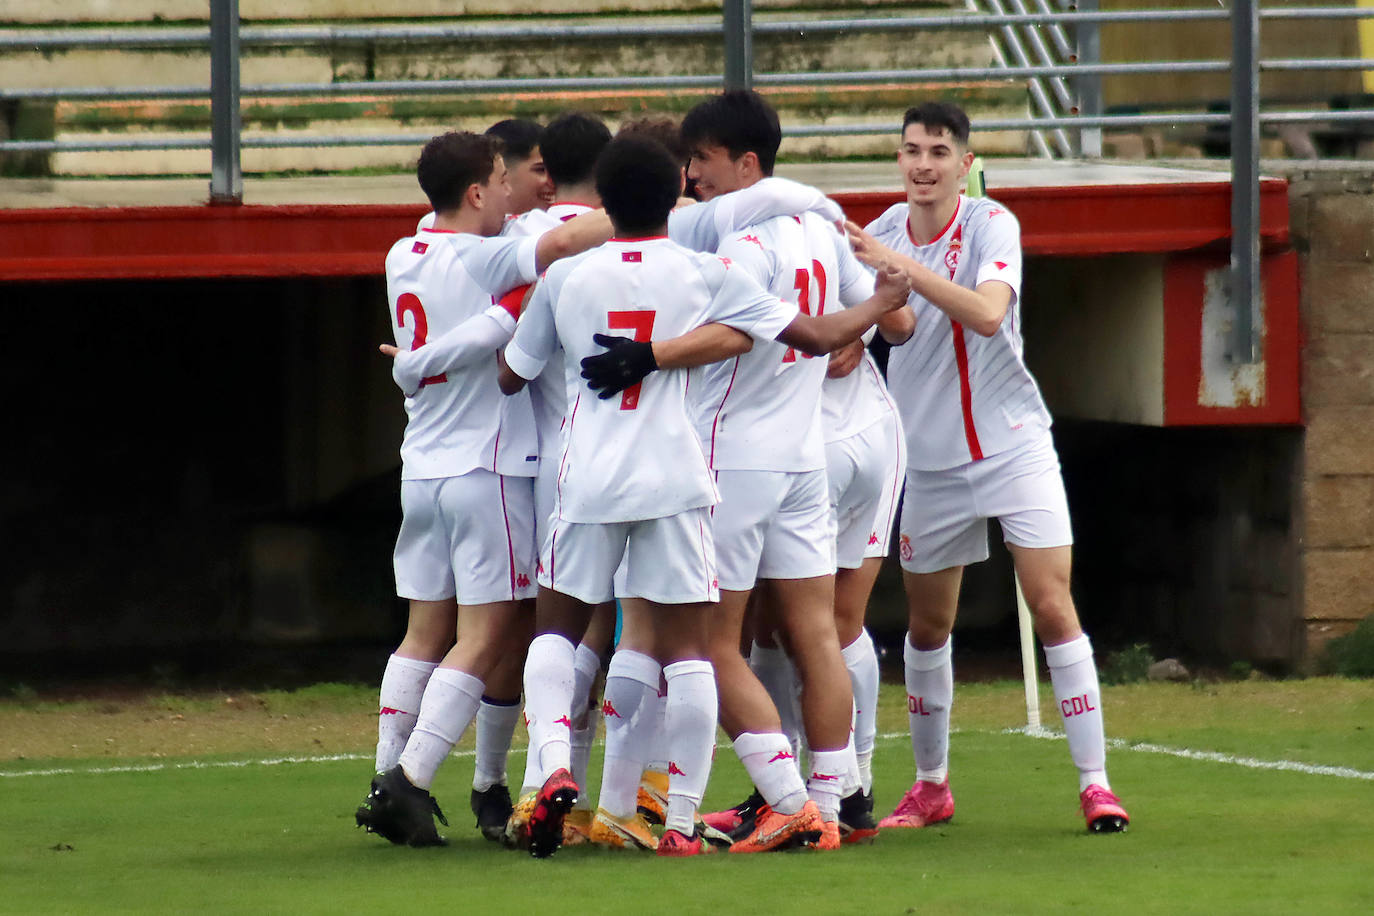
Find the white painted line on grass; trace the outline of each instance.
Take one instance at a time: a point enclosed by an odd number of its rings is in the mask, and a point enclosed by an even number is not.
[[[241,768],[302,763],[324,763],[346,761],[373,760],[373,755],[353,754],[291,756],[247,760],[170,762],[158,764],[138,764],[83,768],[59,768],[19,771],[0,771],[0,778],[35,777],[65,775],[98,775],[226,768]],[[451,757],[470,757],[476,755],[474,750],[452,751]]]

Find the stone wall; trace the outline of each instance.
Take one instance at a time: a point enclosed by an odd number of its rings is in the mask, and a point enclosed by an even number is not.
[[[1304,336],[1303,383],[1306,438],[1302,485],[1302,504],[1305,520],[1301,562],[1305,588],[1303,605],[1308,637],[1308,658],[1315,659],[1326,641],[1349,631],[1362,619],[1374,613],[1374,180],[1368,171],[1346,167],[1294,166],[1288,171],[1294,243],[1303,258],[1302,307]]]

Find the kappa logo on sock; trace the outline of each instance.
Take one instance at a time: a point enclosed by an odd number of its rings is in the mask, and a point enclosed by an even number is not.
[[[382,707],[379,711],[379,715],[399,715],[404,714],[402,710],[389,707]]]
[[[783,760],[795,759],[794,755],[787,751],[780,751],[767,762],[771,764],[771,763]]]
[[[685,772],[680,769],[675,762],[670,761],[669,763],[668,772],[670,776],[673,775],[686,776]]]
[[[613,716],[618,718],[622,718],[611,702],[608,699],[603,701],[603,704],[601,710],[603,717],[609,717]]]
[[[570,718],[566,715],[564,715],[554,720],[555,725],[561,724],[571,729],[572,725]]]
[[[840,777],[838,775],[830,774],[823,774],[813,771],[809,779],[827,782],[834,782],[838,781]]]

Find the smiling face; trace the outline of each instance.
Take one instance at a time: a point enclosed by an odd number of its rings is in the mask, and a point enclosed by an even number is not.
[[[905,190],[909,205],[942,209],[957,199],[975,156],[944,128],[928,128],[917,121],[906,125],[897,154],[898,164],[903,176]]]
[[[715,197],[750,185],[761,177],[755,155],[747,152],[736,159],[732,159],[728,149],[722,146],[703,143],[691,148],[687,171],[687,177],[695,181],[696,190],[702,200],[709,200]]]
[[[499,234],[504,224],[506,215],[511,212],[511,189],[508,171],[502,156],[497,155],[494,160],[493,169],[486,182],[475,186],[480,192],[481,200],[481,235],[492,236]]]
[[[509,172],[509,182],[511,189],[511,212],[519,214],[535,208],[547,209],[554,199],[555,189],[546,167],[539,146],[531,148],[530,155],[516,164]]]

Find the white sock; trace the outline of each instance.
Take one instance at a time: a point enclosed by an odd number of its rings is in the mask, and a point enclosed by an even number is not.
[[[657,701],[654,707],[655,722],[654,731],[649,743],[649,753],[646,768],[667,774],[669,765],[665,726],[665,719],[667,703],[666,692],[658,692]]]
[[[816,803],[825,821],[837,821],[846,773],[851,765],[851,759],[845,748],[827,751],[811,750],[810,773],[806,786],[809,798]]]
[[[763,647],[755,641],[750,648],[749,667],[765,688],[779,713],[782,733],[787,737],[793,753],[800,761],[802,753],[804,729],[802,725],[799,695],[799,684],[794,667],[783,649],[779,647]]]
[[[571,773],[579,786],[586,786],[591,749],[600,719],[600,706],[592,695],[595,678],[600,669],[600,656],[586,644],[579,644],[575,654],[572,711],[573,727],[571,731]],[[588,810],[591,804],[589,792],[580,792],[575,807]]]
[[[437,664],[391,654],[389,658],[382,678],[379,695],[378,741],[375,758],[376,771],[381,772],[395,766],[415,725],[425,688]]]
[[[1105,738],[1098,676],[1090,641],[1085,634],[1066,643],[1043,647],[1049,669],[1053,691],[1060,710],[1072,759],[1079,772],[1081,791],[1094,783],[1110,790],[1105,767]]]
[[[408,779],[417,787],[428,790],[438,769],[475,716],[482,696],[483,682],[469,673],[452,668],[438,667],[433,673],[426,688],[416,725],[398,761]]]
[[[951,707],[953,698],[952,637],[937,649],[924,651],[912,647],[909,637],[904,641],[905,680],[908,697],[909,724],[918,780],[943,783],[948,771],[948,745]]]
[[[515,727],[520,720],[521,708],[519,701],[496,701],[483,695],[476,717],[475,740],[476,744],[473,789],[484,791],[499,783],[505,783],[507,778],[507,759],[512,742]]]
[[[687,837],[692,835],[696,817],[709,777],[712,759],[714,736],[717,728],[718,696],[713,667],[707,660],[684,660],[665,666],[663,670],[667,685],[665,724],[670,773],[665,829],[678,831]]]
[[[530,750],[538,769],[537,785],[541,785],[557,769],[571,769],[570,718],[574,677],[575,648],[571,642],[561,635],[549,633],[537,636],[530,645],[524,670],[525,713],[528,725]]]
[[[872,786],[871,760],[876,736],[877,707],[880,677],[878,658],[870,635],[865,628],[856,639],[841,651],[850,678],[855,704],[855,717],[853,737],[861,789],[866,793],[870,791]]]
[[[606,724],[605,753],[599,800],[599,806],[617,817],[628,817],[636,812],[638,789],[658,723],[658,688],[662,668],[654,659],[637,651],[621,649],[615,652],[607,669],[602,716]]]
[[[799,812],[807,799],[806,788],[796,765],[796,761],[786,737],[780,733],[742,733],[734,741],[734,750],[765,801],[779,813],[791,815]]]
[[[537,790],[542,786],[542,778],[538,760],[538,755],[531,743],[527,746],[524,772],[522,779],[520,792],[521,796]],[[528,715],[524,714],[524,720],[528,734]]]
[[[852,730],[844,751],[846,762],[846,771],[843,778],[841,797],[847,797],[855,792],[866,791],[863,787],[855,748],[854,736]]]

